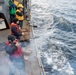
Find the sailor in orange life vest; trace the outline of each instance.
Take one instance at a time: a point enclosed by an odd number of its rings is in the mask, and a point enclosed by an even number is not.
[[[26,35],[25,34],[24,32],[21,32],[21,30],[19,26],[19,20],[16,18],[14,18],[13,21],[10,26],[11,31],[11,35],[17,36],[16,37],[19,41],[20,39],[20,38],[22,35]]]
[[[15,66],[15,68],[13,67],[13,68],[10,68],[11,71],[10,71],[10,75],[15,75],[16,70],[18,69],[19,70],[20,75],[25,75],[25,61],[24,61],[24,54],[21,47],[19,46],[18,41],[15,36],[11,35],[8,36],[8,42],[5,43],[8,45],[7,47],[9,46],[12,45],[11,47],[14,47],[14,48],[10,48],[10,50],[9,50],[9,48],[7,48],[8,49],[8,52],[7,52],[9,55],[10,60],[13,64]],[[12,51],[12,54],[10,54],[11,53],[10,51]],[[5,50],[7,49],[5,48]],[[12,51],[12,49],[14,50]],[[12,43],[14,43],[12,44]],[[16,48],[16,47],[18,47]],[[14,45],[13,44],[14,44]],[[14,49],[15,49],[15,50]]]

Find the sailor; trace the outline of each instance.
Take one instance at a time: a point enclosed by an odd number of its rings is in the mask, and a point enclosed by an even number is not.
[[[23,12],[23,6],[24,5],[20,4],[17,6],[16,17],[19,21],[19,24],[21,28],[22,29],[24,17]]]
[[[20,39],[20,37],[25,35],[25,33],[23,32],[21,32],[21,28],[19,26],[19,20],[16,18],[14,18],[12,23],[11,24],[10,28],[11,30],[11,35],[17,36],[16,37],[19,41]]]
[[[13,0],[9,0],[9,7],[10,19],[10,23],[12,23],[12,21],[15,17],[16,15],[16,11],[17,7],[16,6],[13,2]]]
[[[14,65],[10,67],[10,75],[15,75],[15,74],[17,70],[17,68],[20,74],[21,75],[25,75],[25,66],[24,55],[23,51],[18,42],[18,41],[15,36],[11,35],[9,35],[8,38],[8,42],[6,42],[7,45],[5,47],[6,52],[9,54],[9,58],[11,62],[11,63]]]

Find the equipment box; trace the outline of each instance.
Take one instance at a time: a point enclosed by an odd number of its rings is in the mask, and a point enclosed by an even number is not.
[[[6,29],[6,25],[4,19],[0,19],[0,30],[5,29]]]

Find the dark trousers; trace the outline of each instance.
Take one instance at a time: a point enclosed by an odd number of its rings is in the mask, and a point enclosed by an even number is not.
[[[19,21],[19,25],[21,28],[22,30],[23,25],[23,21]]]
[[[25,64],[24,57],[22,56],[17,58],[10,56],[10,59],[13,64],[13,66],[10,70],[10,75],[15,75],[15,72],[18,70],[19,75],[26,75],[25,70]]]
[[[21,36],[16,36],[16,39],[20,40]]]
[[[12,22],[15,17],[15,15],[11,15],[10,13],[10,23],[12,23]]]

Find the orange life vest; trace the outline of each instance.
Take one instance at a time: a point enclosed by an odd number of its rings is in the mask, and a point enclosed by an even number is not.
[[[13,55],[10,56],[12,56],[16,58],[17,58],[23,55],[23,52],[21,47],[19,46],[17,46],[17,51],[15,51]],[[10,42],[6,42],[6,43],[9,47],[10,43]]]
[[[14,23],[12,23],[10,27],[11,31],[11,34],[14,35],[14,34],[11,28],[14,26],[15,28],[16,26],[17,32],[21,32],[18,25]]]

